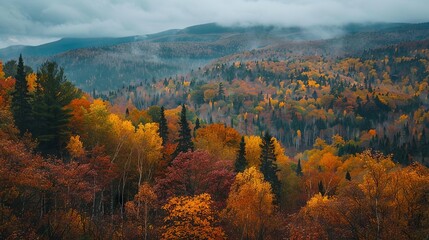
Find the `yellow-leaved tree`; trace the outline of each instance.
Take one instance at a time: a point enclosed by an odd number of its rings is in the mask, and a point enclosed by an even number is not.
[[[258,136],[246,136],[245,139],[246,146],[245,150],[246,154],[246,159],[248,162],[248,166],[253,166],[259,168],[260,164],[261,147],[260,146],[262,143],[262,139]]]
[[[270,184],[264,180],[263,174],[254,167],[250,167],[242,173],[238,173],[233,184],[232,184],[227,202],[227,206],[224,212],[224,215],[229,222],[236,227],[237,237],[247,239],[256,239],[266,234],[266,232],[270,230],[270,222],[273,218],[274,206],[273,202],[274,198]]]
[[[36,81],[37,77],[37,74],[35,73],[31,73],[27,75],[26,78],[28,85],[28,91],[31,93],[35,91],[37,85]]]
[[[162,157],[162,140],[158,133],[158,123],[147,123],[145,124],[139,124],[133,138],[137,156],[136,161],[137,169],[139,173],[139,178],[138,185],[140,186],[141,182],[144,176],[146,181],[150,181],[153,175],[153,173]]]
[[[237,150],[238,150],[240,139],[240,135],[234,128],[226,127],[222,124],[211,124],[207,126],[198,130],[195,144],[198,149],[202,149],[206,150],[213,155],[217,156],[221,159],[227,160],[232,162],[235,159]]]
[[[71,136],[69,142],[66,147],[68,151],[72,158],[78,158],[84,155],[85,151],[83,145],[83,144],[80,140],[80,136],[78,135],[74,136]]]

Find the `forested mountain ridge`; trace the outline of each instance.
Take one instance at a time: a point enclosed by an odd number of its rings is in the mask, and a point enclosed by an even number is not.
[[[27,58],[26,64],[35,68],[48,59],[55,61],[65,68],[67,76],[77,86],[87,91],[94,89],[103,90],[111,90],[121,86],[147,79],[166,77],[177,74],[183,74],[203,66],[222,57],[241,57],[242,51],[247,51],[259,58],[261,52],[271,49],[274,55],[290,56],[301,55],[343,55],[347,53],[358,53],[366,49],[381,47],[387,44],[395,44],[406,41],[412,41],[425,39],[429,38],[429,23],[420,24],[360,24],[340,26],[324,26],[313,28],[292,27],[288,28],[258,26],[254,27],[223,27],[216,24],[208,24],[195,26],[179,30],[172,30],[150,35],[112,39],[73,39],[65,39],[37,47],[33,47],[36,54],[28,52],[28,56],[20,49],[7,54],[7,58],[16,59],[20,52]],[[77,49],[66,48],[71,45],[86,47]],[[39,52],[45,56],[38,56]]]
[[[426,162],[424,156],[428,145],[422,143],[420,134],[428,130],[423,120],[429,106],[427,80],[429,41],[410,42],[362,52],[358,57],[339,57],[304,56],[296,57],[284,56],[286,60],[264,59],[265,55],[271,57],[272,50],[260,51],[261,60],[218,62],[188,74],[152,81],[145,81],[110,92],[102,97],[119,106],[144,109],[154,105],[173,107],[184,102],[190,105],[199,119],[207,123],[220,122],[233,127],[243,133],[257,135],[267,130],[274,134],[291,152],[312,148],[317,136],[327,140],[337,134],[350,141],[344,150],[353,151],[369,147],[388,153],[395,153],[394,158],[403,163],[414,161]]]

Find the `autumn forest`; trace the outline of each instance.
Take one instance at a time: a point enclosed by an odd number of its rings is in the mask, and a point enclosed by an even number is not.
[[[429,37],[425,39],[420,38],[391,43],[374,43],[367,48],[344,49],[340,53],[332,50],[332,42],[309,41],[227,53],[189,71],[150,77],[145,76],[104,88],[77,88],[77,79],[69,79],[63,66],[50,58],[34,67],[27,65],[25,54],[8,61],[0,61],[0,239],[429,239]],[[354,37],[371,41],[369,36],[362,34]]]

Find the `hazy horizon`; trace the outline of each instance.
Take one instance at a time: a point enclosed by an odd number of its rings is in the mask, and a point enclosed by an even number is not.
[[[342,25],[350,23],[389,22],[417,23],[429,21],[429,2],[422,0],[409,1],[401,0],[381,0],[377,1],[365,0],[326,0],[322,1],[310,0],[244,0],[232,1],[222,0],[214,2],[206,0],[186,0],[178,2],[171,0],[160,1],[150,0],[145,1],[133,0],[120,1],[116,0],[101,0],[87,1],[83,0],[69,1],[38,0],[34,1],[16,0],[6,0],[0,8],[6,9],[0,17],[0,48],[15,45],[38,45],[65,37],[116,37],[151,34],[171,29],[180,29],[195,25],[214,22],[224,25],[270,25],[286,27],[295,26],[307,27],[325,25]]]

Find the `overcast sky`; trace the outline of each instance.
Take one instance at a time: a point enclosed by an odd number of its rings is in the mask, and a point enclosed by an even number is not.
[[[212,22],[216,22],[226,25],[238,24],[243,25],[265,24],[287,26],[338,25],[349,23],[372,22],[429,22],[429,0],[0,0],[0,48],[17,44],[36,45],[63,37],[92,37],[142,35],[177,28],[182,28],[193,25]]]

